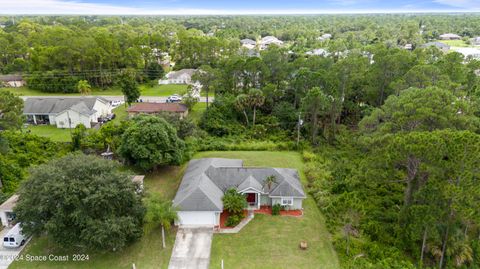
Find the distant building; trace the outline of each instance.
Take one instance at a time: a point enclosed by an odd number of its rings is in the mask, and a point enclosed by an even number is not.
[[[445,33],[447,34],[443,34],[438,37],[442,40],[459,40],[462,38],[459,35],[450,33]]]
[[[13,209],[16,205],[19,196],[16,194],[14,194],[2,204],[0,206],[0,218],[1,222],[4,227],[8,227],[12,226],[13,222],[14,222],[16,217],[14,211],[13,213]]]
[[[480,49],[476,48],[462,47],[451,47],[452,50],[462,54],[463,55],[465,59],[469,58],[471,59],[475,59],[479,60],[480,58]]]
[[[164,112],[179,114],[180,118],[185,118],[188,114],[188,108],[184,104],[176,103],[150,103],[144,102],[146,103],[139,103],[134,105],[127,109],[129,116],[134,116],[140,114],[156,114]]]
[[[99,118],[104,117],[112,113],[112,107],[109,101],[101,97],[72,97],[56,98],[44,97],[42,98],[27,98],[24,103],[24,108],[23,113],[27,118],[27,122],[34,124],[42,124],[55,125],[59,128],[75,128],[77,125],[82,124],[87,128],[91,128],[97,123]]]
[[[446,44],[439,42],[429,42],[422,45],[421,48],[427,48],[433,46],[444,52],[448,52],[450,50],[450,46]]]
[[[164,79],[159,80],[159,84],[192,84],[192,76],[196,71],[196,69],[181,69],[183,70],[173,71],[167,73]]]
[[[7,75],[0,75],[0,86],[9,87],[21,87],[25,85],[25,81],[23,79],[21,75],[14,74],[11,74]]]
[[[325,34],[324,34],[316,39],[320,41],[325,41],[331,39],[332,37],[332,35],[328,33],[327,33]]]
[[[322,48],[318,48],[320,49],[316,49],[309,51],[308,50],[305,54],[307,55],[320,56],[328,56],[331,54],[328,51]]]
[[[405,44],[403,48],[406,50],[413,50],[413,45],[411,44]]]
[[[255,48],[256,46],[256,41],[255,41],[251,39],[244,39],[240,40],[240,42],[242,46],[242,47],[246,48],[250,50]]]
[[[480,37],[477,37],[473,38],[471,42],[472,44],[472,45],[476,46],[480,46]]]
[[[281,46],[285,43],[284,42],[273,36],[265,36],[259,41],[260,45],[260,50],[262,50],[267,49],[270,45],[274,44],[273,45]]]

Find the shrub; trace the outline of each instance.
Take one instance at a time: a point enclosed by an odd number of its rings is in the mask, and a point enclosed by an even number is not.
[[[222,199],[224,207],[225,210],[231,214],[236,215],[240,215],[242,214],[245,207],[247,206],[245,197],[234,189],[233,188],[228,190],[227,190]]]
[[[226,226],[229,227],[233,227],[239,224],[242,219],[241,215],[232,215],[228,217],[225,223]]]
[[[282,207],[280,204],[274,204],[272,207],[272,215],[279,215],[280,213],[280,209],[281,211]]]

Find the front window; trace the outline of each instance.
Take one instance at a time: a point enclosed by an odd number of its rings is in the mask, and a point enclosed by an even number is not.
[[[285,197],[281,198],[281,205],[284,206],[292,206],[293,204],[293,198],[289,197]]]

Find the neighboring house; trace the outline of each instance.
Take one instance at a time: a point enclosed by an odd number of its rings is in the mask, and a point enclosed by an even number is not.
[[[259,43],[260,45],[260,49],[262,50],[266,49],[271,45],[273,44],[278,46],[282,46],[284,42],[273,36],[266,36],[262,38]]]
[[[184,104],[176,103],[151,103],[146,102],[140,103],[134,105],[127,109],[129,116],[134,116],[140,114],[156,114],[164,112],[174,113],[178,114],[181,118],[185,118],[188,114],[188,108]]]
[[[203,159],[195,159],[190,161],[176,195],[173,201],[173,205],[178,208],[178,218],[177,225],[202,225],[215,226],[219,225],[220,215],[224,209],[222,199],[225,192],[232,188],[245,195],[249,210],[258,209],[262,206],[271,206],[275,204],[280,204],[288,210],[295,210],[302,209],[302,203],[306,196],[299,179],[298,173],[295,169],[254,167],[243,167],[243,161],[238,159],[207,158]],[[269,187],[265,184],[266,178],[273,175],[277,181]]]
[[[450,46],[446,44],[439,42],[429,42],[422,45],[421,48],[427,48],[432,46],[436,47],[440,50],[444,52],[448,52],[450,50]]]
[[[181,69],[183,70],[173,71],[167,73],[164,79],[159,80],[159,84],[192,84],[192,76],[196,71],[196,69]]]
[[[240,40],[241,45],[246,48],[250,50],[255,48],[256,46],[256,41],[255,41],[251,39],[244,39]]]
[[[472,45],[476,46],[480,46],[480,37],[476,37],[472,39]]]
[[[324,34],[316,39],[319,41],[324,41],[328,40],[332,38],[332,35],[328,33]]]
[[[439,36],[439,39],[444,40],[459,40],[462,38],[459,35],[451,33],[445,33],[447,34],[443,34]]]
[[[468,58],[473,59],[480,59],[480,49],[476,48],[462,47],[451,47],[452,50],[462,54],[466,60]]]
[[[406,50],[413,50],[413,44],[405,44],[403,48]]]
[[[305,53],[306,55],[323,56],[329,56],[330,54],[327,50],[320,48],[319,49],[315,49],[310,51],[308,51]]]
[[[77,125],[82,124],[87,128],[91,128],[97,123],[99,118],[104,117],[112,113],[112,107],[109,101],[101,97],[67,97],[57,98],[43,97],[41,98],[27,98],[24,103],[24,108],[23,113],[27,118],[27,122],[34,124],[46,124],[55,125],[59,128],[75,128]]]
[[[8,227],[12,226],[13,222],[15,219],[15,213],[13,213],[13,209],[15,206],[18,200],[19,195],[15,194],[14,194],[2,204],[0,206],[0,216],[1,222],[4,227]]]
[[[25,85],[25,81],[23,79],[21,75],[9,74],[11,75],[0,75],[0,87],[2,83],[5,87],[21,87]]]

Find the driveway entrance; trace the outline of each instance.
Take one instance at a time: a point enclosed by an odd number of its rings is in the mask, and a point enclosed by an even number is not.
[[[180,227],[177,233],[175,242],[172,253],[168,269],[208,269],[210,260],[210,255],[213,232],[213,227]]]

